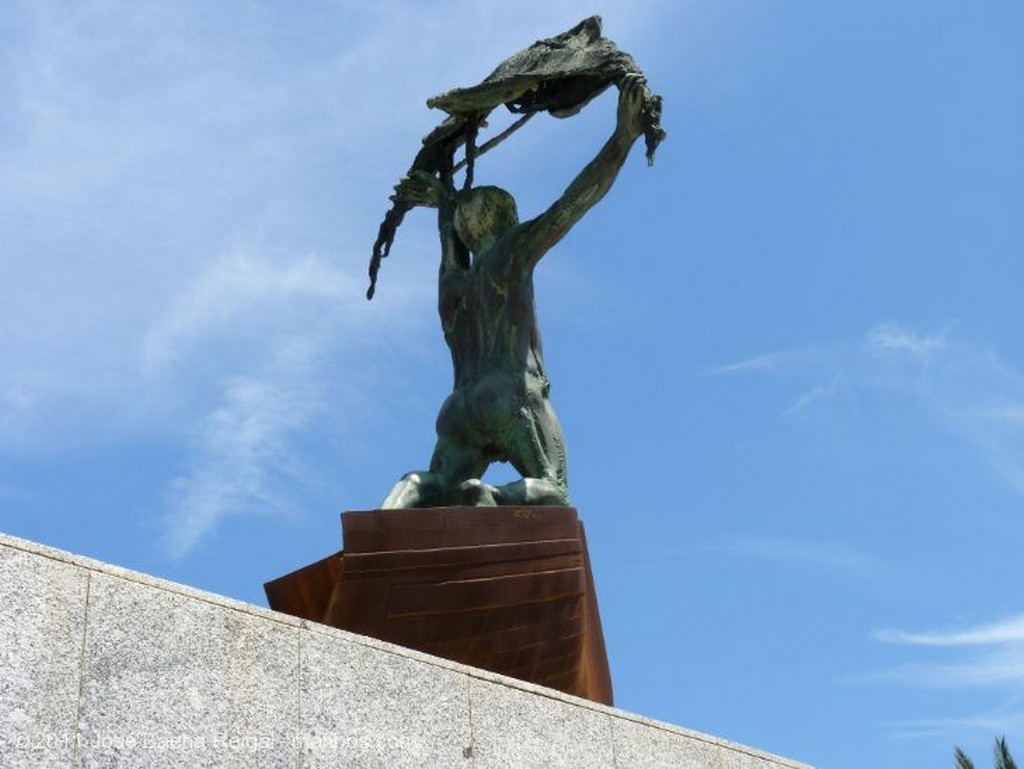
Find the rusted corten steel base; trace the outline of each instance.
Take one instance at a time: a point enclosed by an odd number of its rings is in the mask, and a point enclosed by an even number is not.
[[[348,512],[341,517],[345,550],[264,585],[273,609],[552,688],[601,703],[612,705],[611,681],[583,527],[571,507],[454,507],[433,509]]]

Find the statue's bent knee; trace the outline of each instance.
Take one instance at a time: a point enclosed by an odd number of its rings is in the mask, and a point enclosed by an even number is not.
[[[460,500],[462,504],[473,506],[495,506],[499,504],[498,493],[499,489],[476,478],[467,480],[460,484],[459,489]]]
[[[424,506],[423,491],[425,480],[420,472],[410,472],[403,475],[380,505],[380,509],[403,509]]]

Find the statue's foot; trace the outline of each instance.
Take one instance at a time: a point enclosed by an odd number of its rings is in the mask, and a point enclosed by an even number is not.
[[[459,495],[461,503],[468,506],[497,506],[499,491],[496,487],[485,483],[478,479],[470,479],[459,485]]]
[[[380,509],[403,509],[442,506],[445,502],[442,494],[443,486],[439,477],[435,474],[427,472],[412,472],[403,476],[380,505]]]
[[[524,478],[503,485],[497,488],[496,498],[501,500],[501,504],[515,505],[565,506],[569,504],[565,485],[546,478]]]

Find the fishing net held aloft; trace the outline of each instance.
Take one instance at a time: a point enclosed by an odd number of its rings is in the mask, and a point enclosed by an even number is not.
[[[454,191],[453,173],[465,166],[464,188],[472,187],[474,159],[518,128],[533,114],[543,111],[560,118],[573,116],[594,98],[629,74],[643,74],[632,57],[619,49],[614,42],[602,36],[600,16],[592,16],[560,35],[539,41],[505,60],[483,82],[471,87],[454,89],[428,100],[427,106],[444,110],[449,115],[425,137],[408,173],[424,172],[433,175]],[[398,228],[411,205],[395,200],[381,223],[369,266],[370,283],[366,298],[373,298],[381,260],[388,256]],[[643,114],[647,161],[653,163],[655,150],[666,134],[660,125],[662,97],[651,94],[647,97]],[[510,112],[524,116],[508,130],[478,149],[476,145],[477,134],[489,114],[502,103]],[[465,159],[456,165],[455,154],[463,145]]]

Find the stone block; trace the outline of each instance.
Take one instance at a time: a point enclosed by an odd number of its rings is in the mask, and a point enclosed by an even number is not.
[[[13,547],[0,542],[0,721],[0,754],[3,766],[12,769],[35,767],[71,767],[73,759],[81,659],[89,575],[86,570]]]
[[[651,769],[810,769],[805,766],[729,742],[698,733],[675,728],[645,720],[619,717],[613,719],[613,740],[617,767],[641,767]]]
[[[424,767],[472,767],[468,688],[468,676],[456,670],[434,665],[386,644],[366,644],[355,641],[358,637],[324,628],[303,633],[301,651],[301,710],[300,741],[303,746],[302,767],[349,767],[361,769],[420,769]]]
[[[152,769],[191,767],[295,767],[299,755],[293,731],[298,719],[298,629],[216,603],[122,578],[95,572],[92,578],[86,634],[79,733],[80,767],[145,767]]]
[[[469,684],[474,741],[475,769],[611,769],[616,766],[612,745],[611,717],[607,712],[589,707],[565,697],[548,697],[539,686],[532,691],[474,677]],[[619,763],[623,768],[631,765]]]

